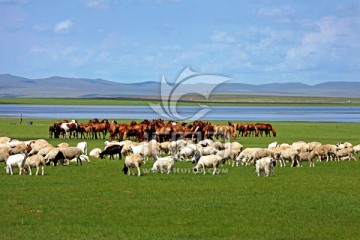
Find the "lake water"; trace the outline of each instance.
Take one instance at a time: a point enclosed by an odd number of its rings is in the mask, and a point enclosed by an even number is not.
[[[236,120],[241,121],[245,120],[258,121],[301,121],[324,122],[360,122],[360,107],[323,107],[319,106],[313,107],[302,107],[264,106],[218,106],[214,107],[210,107],[210,111],[201,119],[212,120]],[[0,106],[0,117],[20,117],[21,113],[24,119],[46,118],[63,119],[90,119],[94,118],[103,119],[153,119],[161,117],[148,106],[76,106],[54,105],[24,105],[4,104]],[[180,106],[177,111],[184,116],[190,116],[196,113],[199,109],[198,107],[188,106]]]

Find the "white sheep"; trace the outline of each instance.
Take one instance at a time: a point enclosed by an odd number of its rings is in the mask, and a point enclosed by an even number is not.
[[[312,151],[310,152],[300,152],[299,155],[299,164],[300,168],[302,165],[302,161],[308,161],[309,163],[309,167],[315,167],[313,159],[314,157],[314,152]]]
[[[64,155],[65,159],[69,160],[69,161],[74,158],[78,159],[77,160],[77,164],[75,165],[77,165],[79,161],[82,166],[82,158],[81,160],[80,155],[84,154],[83,150],[81,148],[77,147],[68,147],[64,148],[59,148],[59,149]]]
[[[135,146],[131,145],[130,148],[132,153],[134,154],[138,154],[142,155],[144,159],[144,163],[146,163],[146,160],[147,162],[149,156],[151,156],[151,153],[148,147],[149,146],[146,146],[142,144],[141,144],[137,146]]]
[[[291,165],[292,167],[295,166],[295,162],[299,168],[300,167],[299,160],[300,162],[299,152],[295,149],[291,148],[287,148],[289,149],[280,150],[280,155],[278,159],[279,159],[281,166],[282,167],[286,167],[285,160],[290,161],[290,159],[292,163]],[[303,152],[306,152],[305,148],[304,150],[303,148]]]
[[[272,175],[274,170],[274,166],[276,165],[276,161],[274,158],[270,157],[265,157],[256,161],[256,169],[255,173],[259,176],[261,176],[261,173],[265,173],[263,174],[267,177]]]
[[[38,175],[39,169],[41,165],[42,175],[44,175],[44,171],[45,161],[43,156],[38,154],[37,154],[26,158],[25,162],[22,168],[22,173],[24,173],[26,168],[28,169],[29,173],[29,175],[33,175],[32,174],[31,168],[36,167],[36,171],[35,175]]]
[[[221,156],[224,162],[228,160],[229,160],[229,164],[231,164],[230,160],[231,162],[232,160],[232,165],[234,168],[235,162],[235,160],[238,155],[238,151],[231,149],[226,149],[218,151],[216,155]]]
[[[90,158],[91,157],[99,158],[99,156],[102,151],[100,148],[95,148],[91,150],[89,154]]]
[[[197,160],[199,160],[201,156],[212,155],[213,155],[217,154],[218,150],[216,148],[208,146],[209,147],[201,147],[197,149],[192,159],[193,164],[194,163],[199,161]]]
[[[277,151],[273,149],[264,148],[262,149],[261,149],[255,152],[254,156],[252,160],[252,162],[255,166],[256,161],[262,158],[267,157],[271,157],[275,158],[277,155]]]
[[[214,175],[217,171],[218,167],[223,161],[222,157],[217,155],[209,155],[205,156],[201,156],[197,164],[194,168],[193,171],[195,174],[198,173],[201,168],[203,169],[203,174],[207,173],[206,172],[206,168],[213,168],[214,170],[212,175]]]
[[[169,156],[161,157],[155,156],[156,161],[155,161],[151,170],[153,171],[151,172],[156,172],[160,170],[161,172],[162,173],[167,170],[167,174],[169,174],[172,172],[174,165],[175,161],[173,156]]]
[[[279,146],[278,142],[276,141],[273,142],[268,145],[268,148],[277,148],[275,147]]]
[[[139,154],[131,154],[127,156],[126,157],[124,161],[124,166],[122,171],[126,174],[130,175],[130,169],[132,169],[134,175],[134,168],[137,168],[138,174],[136,175],[140,176],[141,175],[140,168],[143,163],[143,156]]]
[[[251,163],[255,155],[255,153],[259,150],[263,148],[246,148],[240,153],[236,159],[236,163],[237,167],[240,161],[242,165],[246,165],[250,164],[250,161]]]
[[[345,147],[347,148],[343,148],[337,151],[335,155],[338,161],[345,159],[350,161],[351,160],[357,161],[355,157],[355,150],[351,147]]]
[[[188,145],[183,147],[175,154],[175,160],[179,161],[190,160],[191,157],[195,154],[195,150],[193,146]],[[192,145],[196,146],[193,144],[192,144]]]

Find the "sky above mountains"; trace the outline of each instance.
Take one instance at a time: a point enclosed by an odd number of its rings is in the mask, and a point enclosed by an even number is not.
[[[250,1],[228,0],[128,0],[79,0],[57,1],[23,0],[0,0],[0,73],[7,73],[30,78],[43,78],[54,76],[102,79],[126,83],[148,81],[160,81],[163,74],[170,81],[174,81],[184,68],[189,67],[198,73],[223,75],[241,83],[261,84],[275,82],[298,82],[313,84],[329,81],[360,81],[360,1],[356,0],[285,1],[257,0]]]

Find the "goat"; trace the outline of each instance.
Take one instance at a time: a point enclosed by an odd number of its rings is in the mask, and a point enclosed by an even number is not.
[[[42,175],[44,175],[44,169],[45,161],[43,156],[38,154],[37,155],[33,155],[29,157],[27,157],[23,166],[21,172],[24,173],[26,168],[28,169],[29,173],[29,175],[32,175],[31,167],[36,167],[36,171],[35,175],[38,175],[40,165],[42,170]]]
[[[26,154],[17,154],[13,155],[10,155],[6,161],[5,167],[6,169],[6,173],[12,175],[13,175],[13,168],[19,168],[19,175],[21,175],[21,169],[24,163],[26,156]]]
[[[77,147],[81,148],[83,150],[83,154],[87,155],[87,142],[85,141],[81,142],[80,141],[77,145]]]

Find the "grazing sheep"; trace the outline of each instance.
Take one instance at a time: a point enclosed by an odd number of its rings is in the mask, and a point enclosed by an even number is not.
[[[195,150],[193,146],[188,145],[183,147],[175,154],[174,160],[179,161],[190,160],[191,157],[195,154]],[[194,143],[193,145],[195,146]]]
[[[25,161],[26,155],[24,154],[16,154],[14,155],[10,155],[6,161],[5,167],[7,175],[8,174],[13,175],[13,168],[19,168],[19,175],[21,175],[21,169]]]
[[[299,152],[296,150],[292,148],[287,148],[289,149],[281,150],[280,151],[280,155],[278,159],[279,159],[281,166],[282,167],[286,167],[285,160],[290,161],[290,159],[292,163],[291,166],[293,167],[297,164],[298,167],[301,165],[297,163],[300,161]],[[306,150],[304,151],[304,148],[302,148],[304,152],[306,152]]]
[[[82,166],[82,161],[80,157],[80,155],[84,154],[82,149],[77,147],[68,147],[64,148],[59,148],[60,151],[64,154],[65,158],[66,159],[70,161],[71,159],[76,158],[77,160],[77,162],[76,164],[77,166],[79,161]]]
[[[35,175],[38,175],[40,165],[42,170],[42,175],[44,175],[44,171],[45,161],[43,156],[38,154],[37,155],[33,155],[29,157],[27,157],[23,166],[21,172],[24,173],[26,168],[28,169],[29,173],[29,175],[33,175],[32,174],[31,168],[36,167],[36,171]]]
[[[100,154],[102,151],[100,148],[95,148],[91,150],[89,154],[90,158],[91,157],[99,158]]]
[[[256,161],[256,171],[255,173],[259,176],[261,176],[261,172],[262,174],[263,172],[266,177],[271,176],[272,176],[274,170],[274,166],[276,166],[276,161],[274,158],[270,157],[265,157]]]
[[[337,151],[335,155],[337,160],[340,161],[340,159],[345,159],[350,161],[351,160],[357,161],[355,157],[355,152],[353,148],[351,147],[345,147],[347,148],[343,148]]]
[[[314,152],[312,151],[310,152],[300,152],[299,157],[299,164],[300,168],[302,165],[302,161],[308,161],[309,163],[309,167],[315,167],[313,157],[314,159]]]
[[[119,160],[122,159],[122,154],[121,152],[123,147],[119,145],[113,145],[109,146],[103,151],[99,154],[99,156],[102,160],[103,158],[104,160],[105,156],[110,155],[110,160],[113,159],[114,161],[114,155],[118,154],[119,156]]]
[[[255,152],[253,159],[252,158],[252,162],[255,166],[256,161],[262,158],[267,157],[271,157],[275,158],[276,155],[275,150],[264,148],[262,149],[261,149]]]
[[[156,154],[153,158],[157,160],[155,161],[151,170],[153,171],[151,172],[156,172],[160,170],[161,172],[162,173],[167,170],[167,174],[169,174],[172,172],[174,165],[175,161],[173,156],[159,157]]]
[[[240,160],[242,165],[247,165],[251,163],[257,151],[258,151],[263,148],[246,148],[245,150],[240,153],[236,159],[236,163],[237,167]]]
[[[231,164],[230,161],[232,161],[232,165],[234,168],[235,162],[235,160],[238,155],[239,155],[237,151],[232,149],[226,149],[218,151],[216,155],[221,156],[224,162],[227,162],[225,161],[229,160],[229,164]]]
[[[46,164],[46,165],[50,165],[51,162],[55,163],[54,164],[54,166],[56,166],[59,160],[63,165],[65,161],[66,160],[70,161],[71,159],[76,158],[77,160],[77,165],[76,163],[77,166],[79,161],[82,166],[82,160],[79,156],[83,154],[82,149],[81,149],[77,147],[67,147],[63,148],[54,148],[44,157]]]
[[[134,176],[134,168],[137,168],[138,174],[136,175],[140,176],[141,175],[140,168],[143,163],[143,156],[142,156],[139,154],[131,154],[127,156],[126,157],[124,161],[124,166],[122,171],[126,174],[130,175],[130,167],[132,170]]]
[[[63,165],[65,157],[63,153],[58,149],[60,148],[53,148],[48,152],[44,158],[46,165],[50,165],[51,161],[54,165],[56,167],[59,160]]]
[[[214,170],[212,175],[213,175],[217,172],[218,166],[221,164],[219,163],[224,163],[223,159],[221,156],[215,155],[208,155],[206,156],[201,156],[197,164],[194,168],[193,171],[195,174],[198,173],[201,168],[203,169],[203,174],[207,173],[206,172],[206,168],[213,168]]]
[[[217,154],[218,150],[216,148],[212,147],[208,146],[210,147],[201,147],[197,150],[196,151],[192,159],[193,164],[194,163],[198,162],[198,160],[199,160],[201,156],[212,155],[213,155]]]
[[[324,159],[326,156],[326,162],[328,162],[330,158],[331,162],[333,158],[334,155],[335,157],[337,147],[334,145],[329,144],[325,144],[315,148],[313,150],[314,155],[318,157],[318,161],[322,162],[321,161],[323,157]]]

